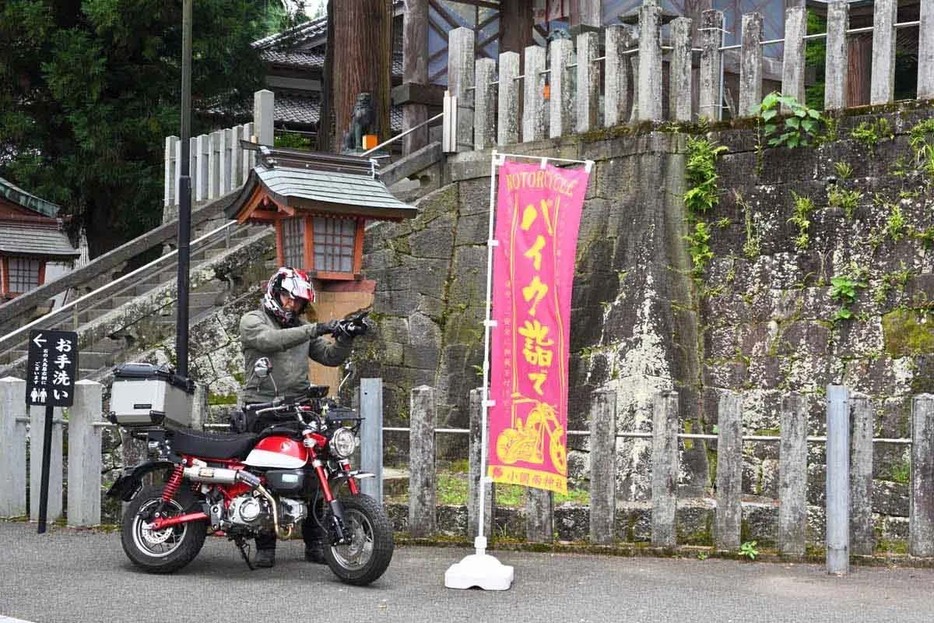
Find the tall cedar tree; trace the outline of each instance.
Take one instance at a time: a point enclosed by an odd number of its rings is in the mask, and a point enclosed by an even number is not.
[[[392,0],[329,0],[328,5],[328,41],[324,97],[318,147],[322,151],[340,151],[343,146],[343,139],[349,128],[349,121],[357,95],[363,92],[371,92],[376,114],[380,142],[391,138],[390,109],[392,26]]]
[[[182,25],[182,0],[8,0],[0,3],[0,175],[33,193],[60,204],[73,232],[82,227],[86,233],[92,258],[159,224],[162,212],[164,137],[179,133]],[[250,43],[281,25],[268,3],[251,0],[198,0],[193,3],[192,134],[210,129],[205,112],[243,108],[261,86],[262,64]]]

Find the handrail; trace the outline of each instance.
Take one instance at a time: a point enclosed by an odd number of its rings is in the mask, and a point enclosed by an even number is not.
[[[20,318],[53,297],[79,284],[98,277],[110,270],[122,265],[128,260],[176,237],[177,229],[177,220],[165,223],[146,233],[92,260],[88,263],[13,299],[0,305],[0,325]],[[200,206],[192,211],[192,226],[198,226],[223,213],[236,197],[239,190],[236,190],[223,197]]]
[[[84,295],[21,327],[0,338],[0,345],[4,344],[19,334],[39,324],[45,324],[84,301],[90,298],[94,297],[134,276],[155,266],[177,255],[177,248],[143,266],[136,269],[112,281],[89,293]],[[238,221],[232,220],[220,227],[192,241],[193,246],[236,225]]]
[[[359,157],[364,157],[378,150],[383,147],[392,143],[398,140],[420,128],[427,125],[436,120],[444,116],[444,113],[442,112],[427,120],[405,131],[362,153]]]

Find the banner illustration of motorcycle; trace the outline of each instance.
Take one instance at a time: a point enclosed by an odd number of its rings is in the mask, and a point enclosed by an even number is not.
[[[589,174],[584,168],[561,168],[548,164],[531,164],[505,161],[500,168],[496,208],[493,271],[492,317],[497,326],[492,333],[490,396],[493,402],[489,412],[490,450],[488,473],[496,482],[510,483],[567,493],[567,416],[570,307],[578,230]]]

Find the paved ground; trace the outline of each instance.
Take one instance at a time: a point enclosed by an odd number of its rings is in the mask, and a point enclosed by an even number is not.
[[[300,541],[281,544],[276,568],[250,572],[231,543],[221,538],[209,538],[200,556],[184,570],[172,576],[151,576],[136,571],[125,558],[117,534],[57,528],[38,536],[35,524],[0,522],[0,623],[16,619],[40,623],[67,622],[162,622],[327,620],[337,622],[432,622],[463,621],[523,623],[557,621],[575,623],[612,621],[631,622],[699,621],[704,622],[931,622],[934,618],[934,569],[856,567],[846,578],[828,577],[822,566],[716,560],[631,558],[565,554],[491,552],[503,563],[515,566],[515,582],[508,592],[444,589],[444,571],[473,550],[400,546],[386,575],[368,588],[341,585],[326,568],[304,563]]]

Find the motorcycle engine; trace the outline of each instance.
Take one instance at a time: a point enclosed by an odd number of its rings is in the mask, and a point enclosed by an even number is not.
[[[306,517],[306,505],[300,501],[288,498],[279,498],[280,524],[284,525],[295,524]]]
[[[237,497],[232,500],[228,508],[228,519],[233,525],[256,526],[264,522],[270,515],[268,502],[265,499],[248,494],[244,494]]]

